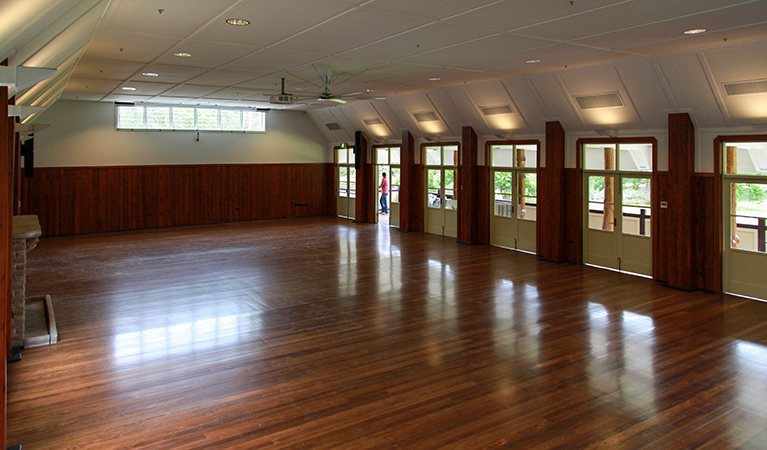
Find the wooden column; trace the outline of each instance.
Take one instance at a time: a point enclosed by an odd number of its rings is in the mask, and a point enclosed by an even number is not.
[[[568,217],[567,210],[568,204],[566,200],[569,188],[566,182],[565,161],[565,134],[564,130],[559,122],[546,122],[545,168],[539,171],[539,194],[538,198],[539,210],[537,221],[538,231],[537,238],[539,257],[556,262],[562,262],[567,261],[567,221]]]
[[[8,87],[0,87],[0,265],[0,301],[2,305],[0,309],[0,335],[2,339],[3,356],[0,363],[0,383],[2,387],[2,392],[0,400],[0,448],[6,448],[6,430],[7,379],[6,362],[10,352],[11,273],[12,197],[13,167],[14,121],[8,117]]]
[[[375,223],[375,213],[376,215],[375,201],[377,190],[373,160],[369,156],[369,150],[367,141],[362,132],[356,130],[355,137],[356,194],[355,205],[355,223]]]
[[[695,223],[696,204],[694,196],[694,127],[688,113],[669,114],[668,176],[663,178],[668,185],[660,187],[664,197],[659,200],[668,202],[668,207],[659,210],[659,221],[658,234],[655,238],[657,242],[655,249],[659,253],[657,278],[671,286],[687,290],[692,290],[698,287],[695,281],[698,267],[703,261],[698,261],[694,239],[696,234]],[[713,210],[710,214],[717,214]]]
[[[423,164],[415,164],[417,151],[414,139],[411,133],[404,129],[402,133],[401,157],[400,200],[400,231],[417,231],[422,232],[424,229],[424,218],[423,218],[425,198],[424,189],[424,179]]]
[[[480,169],[478,165],[477,144],[478,139],[476,134],[471,126],[465,126],[462,130],[462,139],[458,175],[458,242],[472,244],[487,244],[489,232],[482,233],[483,227],[489,227],[489,220],[487,208],[481,207],[483,201],[487,202],[487,188],[480,185]]]

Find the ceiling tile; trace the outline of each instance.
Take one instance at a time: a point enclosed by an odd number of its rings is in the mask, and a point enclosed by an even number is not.
[[[253,71],[249,72],[242,71],[220,70],[212,70],[188,80],[194,84],[220,86],[233,86],[245,82],[263,75],[265,74]]]
[[[115,31],[100,31],[94,38],[89,45],[83,57],[86,60],[91,59],[106,60],[127,61],[148,63],[161,56],[181,41],[173,38],[144,35]]]
[[[236,44],[222,43],[197,40],[190,40],[179,45],[156,61],[160,64],[212,68],[217,68],[231,62],[244,57],[259,50],[259,47]],[[173,54],[177,52],[185,52],[191,54],[191,57],[178,57]]]
[[[372,5],[373,8],[386,11],[418,16],[436,20],[441,19],[475,10],[493,3],[497,3],[497,0],[474,0],[470,2],[463,0],[420,0],[416,1],[408,0],[389,0],[385,2],[377,2]]]
[[[197,38],[215,41],[236,43],[261,46],[266,47],[294,35],[302,33],[307,29],[319,24],[349,9],[351,5],[319,0],[283,0],[277,1],[259,0],[242,2],[227,12],[225,17],[213,22],[198,34]],[[239,18],[249,20],[251,25],[243,27],[236,27],[224,23],[227,18]]]
[[[594,0],[586,1],[576,0],[572,6],[566,1],[515,0],[501,2],[449,19],[450,22],[491,28],[501,30],[512,30],[534,24],[545,22],[570,15],[582,14],[587,11],[615,3],[615,0]]]
[[[277,47],[287,49],[328,54],[338,54],[384,38],[393,36],[404,31],[420,26],[425,25],[428,21],[410,16],[388,13],[366,9],[358,9],[334,19],[315,28],[310,32],[298,35],[282,42]]]
[[[116,3],[116,7],[111,10],[102,28],[111,31],[122,31],[140,34],[185,38],[191,35],[210,20],[223,12],[237,1],[233,0],[164,0],[160,2],[155,2],[135,0],[124,0]]]
[[[355,49],[344,54],[350,56],[367,57],[384,60],[393,60],[424,53],[447,47],[464,42],[490,36],[496,32],[489,30],[442,23],[437,23],[384,40],[370,45]]]
[[[99,78],[117,80],[123,80],[127,79],[142,68],[144,64],[117,61],[103,60],[82,60],[78,63],[73,75],[74,77],[93,78]]]
[[[278,72],[293,68],[315,61],[322,59],[324,55],[308,52],[303,52],[272,48],[268,48],[259,51],[240,60],[227,65],[225,69],[234,70],[253,70],[262,73],[269,73]]]
[[[147,82],[174,83],[182,83],[203,73],[207,70],[206,69],[193,67],[189,67],[166,65],[155,64],[143,68],[140,73],[135,76],[132,80]],[[144,73],[157,73],[158,77],[148,77],[141,74]]]
[[[133,81],[127,81],[129,82],[122,83],[116,92],[123,92],[122,87],[133,87],[137,90],[131,92],[131,94],[123,94],[126,95],[157,95],[165,91],[174,87],[174,84]]]
[[[115,89],[120,85],[121,81],[100,79],[73,77],[66,83],[66,90],[69,91],[83,93],[98,93],[103,95],[108,93]]]
[[[163,95],[168,96],[193,97],[195,98],[213,93],[221,89],[221,87],[213,86],[205,86],[190,84],[181,84],[170,89],[163,93]]]
[[[422,64],[429,64],[441,66],[461,64],[485,58],[507,54],[527,49],[541,47],[550,43],[536,38],[523,37],[511,34],[503,34],[473,41],[403,59],[400,61]]]

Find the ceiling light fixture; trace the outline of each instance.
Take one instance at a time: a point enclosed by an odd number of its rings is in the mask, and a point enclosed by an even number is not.
[[[524,61],[526,62],[524,63],[529,64],[537,64],[541,62],[541,60],[539,59],[529,59]]]
[[[175,55],[173,56],[180,57],[189,57],[193,56],[189,53],[185,52],[178,52],[173,54]]]
[[[683,34],[688,35],[692,35],[704,33],[708,30],[704,28],[698,28],[694,29],[685,30],[683,33]]]
[[[231,18],[230,19],[226,19],[226,23],[235,26],[245,26],[250,25],[251,22],[245,19]]]
[[[431,77],[427,79],[429,80],[427,81],[441,81],[441,77]]]
[[[124,90],[129,91],[135,91],[136,89],[135,87],[124,86],[120,89]]]
[[[158,73],[150,72],[143,72],[142,74],[143,76],[152,77],[158,77],[159,75]]]

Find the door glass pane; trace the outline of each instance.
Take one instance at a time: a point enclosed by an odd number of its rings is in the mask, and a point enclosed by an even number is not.
[[[458,146],[445,146],[444,149],[443,165],[448,166],[455,166],[458,158],[457,154],[458,152]]]
[[[515,151],[516,149],[516,167],[534,168],[537,167],[537,154],[538,146],[534,144],[528,145],[517,145]]]
[[[349,197],[354,198],[356,197],[356,169],[352,166],[348,166],[349,178]]]
[[[615,170],[615,144],[585,144],[583,147],[584,166],[585,170]]]
[[[619,170],[623,171],[646,172],[652,172],[652,144],[648,143],[640,143],[638,144],[619,144],[620,164]]]
[[[494,145],[491,147],[492,167],[513,167],[514,163],[514,151],[512,145]]]
[[[767,142],[741,142],[737,143],[725,143],[723,152],[725,173],[730,174],[759,175],[767,175]]]
[[[339,197],[347,197],[348,181],[348,172],[346,166],[340,166],[338,167]]]
[[[528,220],[535,220],[537,216],[537,173],[522,172],[518,172],[519,198],[518,218]]]
[[[398,147],[392,147],[390,150],[390,164],[399,164],[401,163],[400,156],[400,148]]]
[[[441,195],[442,175],[442,171],[437,169],[429,169],[427,172],[427,207],[441,209]]]
[[[391,167],[390,182],[390,195],[392,203],[399,203],[400,185],[400,176],[401,172],[400,168],[396,167]]]
[[[458,203],[457,197],[455,195],[454,181],[455,179],[455,170],[445,170],[445,210],[456,210]]]
[[[507,217],[512,217],[513,195],[512,196],[513,182],[513,172],[495,172],[494,177],[494,213],[496,216]]]
[[[649,178],[622,178],[622,233],[646,236],[650,236],[651,202],[651,182]]]
[[[441,165],[441,147],[426,147],[426,165],[433,166],[437,165]]]
[[[615,222],[614,213],[614,185],[615,177],[588,176],[589,186],[589,228],[613,231]]]
[[[743,250],[766,252],[765,237],[767,226],[767,184],[751,183],[730,183],[730,198],[732,214],[731,219],[731,247]]]
[[[347,164],[348,162],[348,156],[347,149],[338,148],[337,150],[336,148],[337,156],[337,163],[340,164]]]
[[[388,165],[389,163],[389,149],[387,148],[377,148],[377,164],[382,165]]]

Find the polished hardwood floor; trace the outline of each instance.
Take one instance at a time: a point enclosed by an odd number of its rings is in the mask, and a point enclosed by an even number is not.
[[[675,290],[646,279],[584,266],[548,263],[530,255],[492,247],[456,244],[455,240],[326,217],[252,222],[47,238],[29,255],[28,296],[51,294],[60,336],[58,345],[24,350],[22,361],[9,365],[8,444],[33,449],[109,449],[406,448],[410,449],[549,448],[665,449],[680,448],[767,449],[767,303],[723,295]]]

